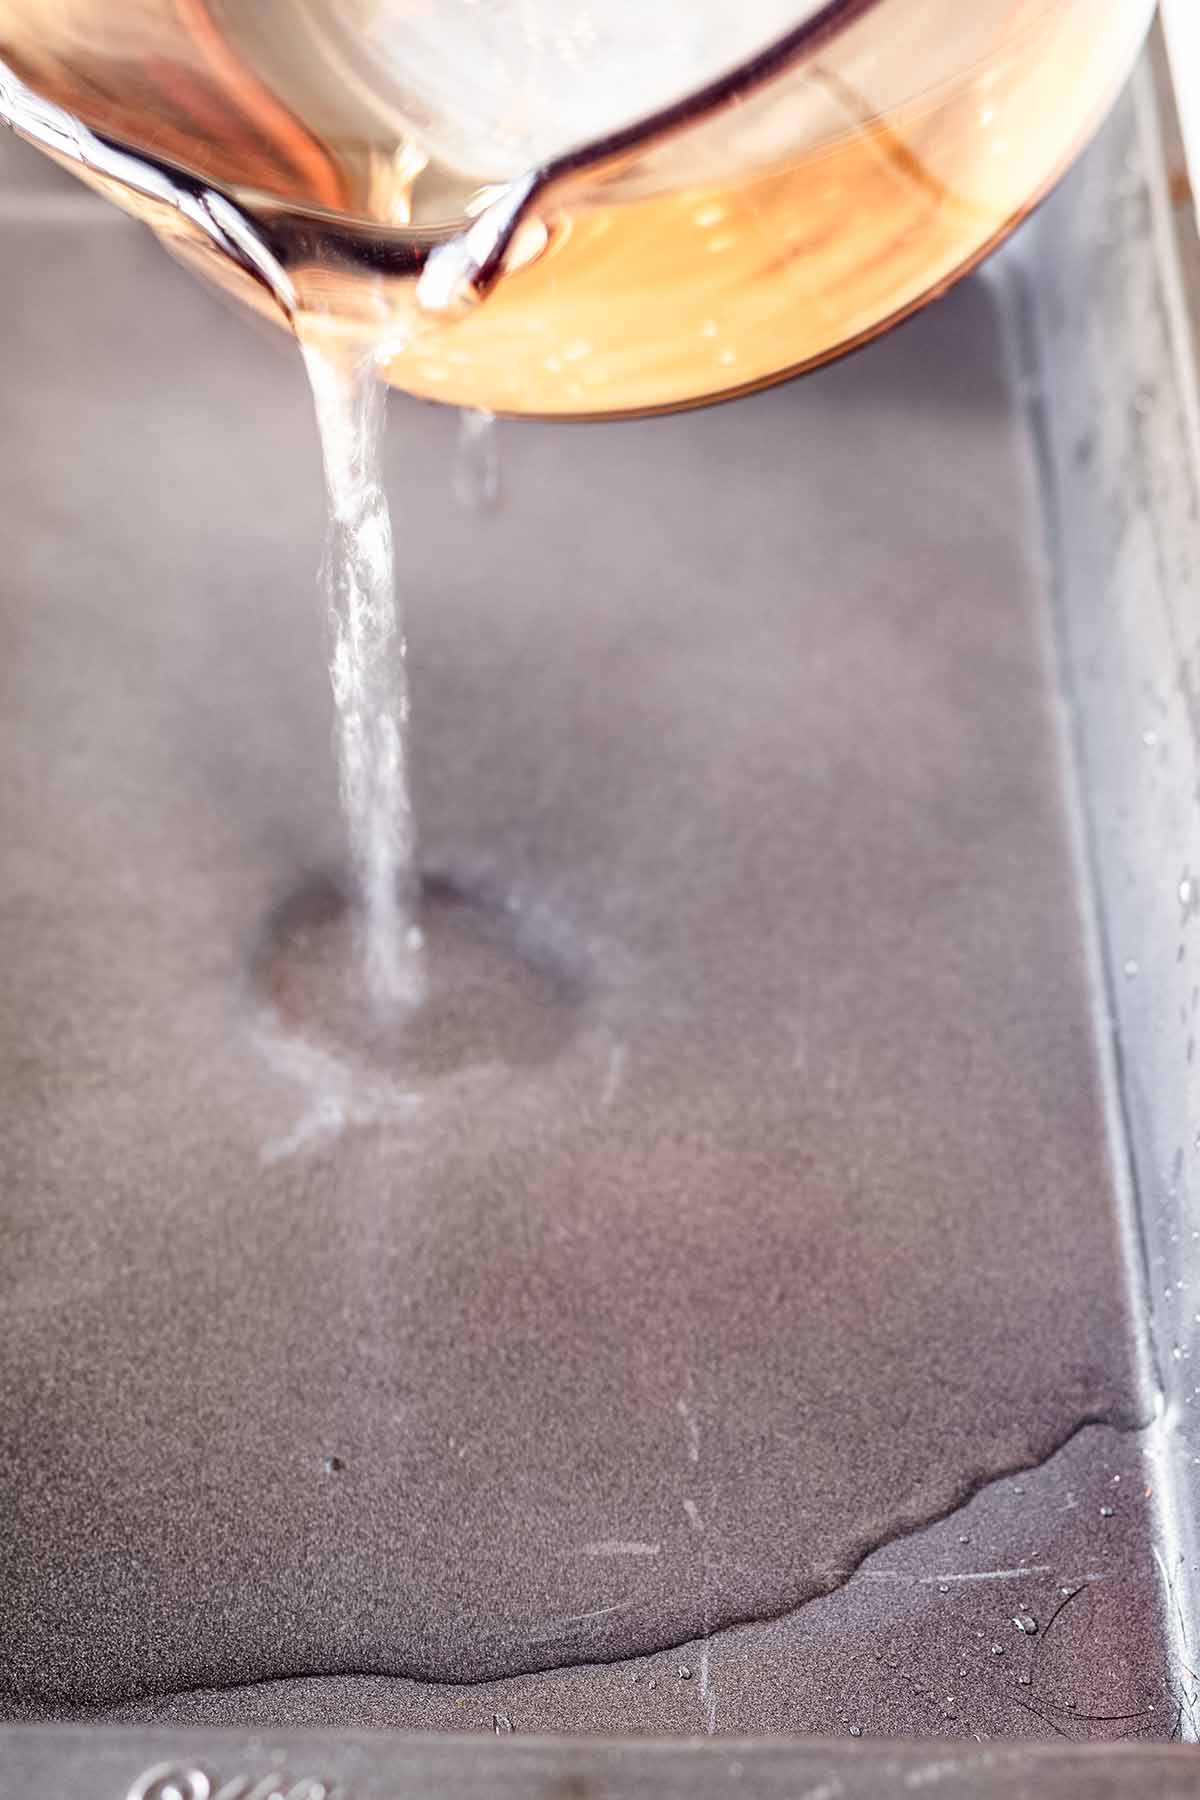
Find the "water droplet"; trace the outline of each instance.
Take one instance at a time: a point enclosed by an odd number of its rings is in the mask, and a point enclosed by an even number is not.
[[[1180,903],[1185,907],[1190,906],[1194,892],[1194,885],[1190,877],[1186,876],[1180,880],[1178,888],[1178,895]]]
[[[1071,1598],[1078,1591],[1075,1587],[1064,1585],[1059,1587],[1058,1591],[1061,1597],[1066,1598]]]
[[[958,1543],[961,1545],[968,1545],[971,1540],[969,1534],[963,1534],[958,1537]]]
[[[1123,972],[1126,978],[1131,979],[1137,977],[1140,971],[1140,966],[1137,960],[1131,958],[1126,960],[1123,966]]]
[[[340,1456],[333,1454],[323,1457],[323,1471],[328,1474],[341,1473],[345,1468],[345,1462]]]
[[[949,1584],[945,1583],[938,1583],[938,1591],[943,1594],[949,1593]]]
[[[1115,1516],[1115,1508],[1110,1505],[1100,1506],[1099,1512],[1100,1517],[1106,1519]]]
[[[692,1677],[692,1671],[690,1667],[686,1665],[680,1665],[677,1672],[678,1678],[682,1681],[690,1681]]]
[[[494,1712],[493,1717],[493,1729],[496,1735],[507,1735],[513,1733],[513,1725],[510,1717],[505,1712]]]
[[[1018,1484],[1014,1484],[1013,1488],[1013,1492],[1018,1495],[1024,1495],[1025,1490],[1023,1485]]]
[[[1030,1675],[1026,1673],[1018,1676],[1018,1684],[1027,1687],[1031,1685],[1032,1679]]]
[[[452,482],[454,498],[460,506],[473,510],[492,509],[498,502],[500,487],[499,456],[494,415],[487,411],[462,409],[459,416],[459,427]]]
[[[1001,1656],[1005,1654],[1005,1647],[998,1642],[994,1642],[991,1647],[991,1653],[995,1656]]]
[[[649,1689],[653,1690],[657,1688],[658,1683],[656,1678],[651,1678],[648,1683]]]
[[[858,1725],[849,1725],[849,1735],[853,1738],[861,1738],[862,1734],[862,1728]]]
[[[1038,1630],[1038,1623],[1035,1617],[1027,1612],[1020,1612],[1014,1616],[1013,1622],[1019,1632],[1025,1635],[1035,1635]]]

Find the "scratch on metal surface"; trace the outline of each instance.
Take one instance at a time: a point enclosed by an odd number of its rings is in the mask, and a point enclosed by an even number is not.
[[[612,1046],[609,1053],[604,1083],[601,1095],[601,1105],[605,1108],[611,1106],[619,1090],[623,1078],[627,1054],[626,1047],[619,1043]]]
[[[570,1616],[558,1623],[566,1626],[583,1623],[610,1615],[628,1608],[631,1603],[630,1599],[620,1601],[579,1614]]]
[[[700,1427],[696,1414],[685,1398],[681,1396],[676,1402],[676,1409],[684,1424],[687,1435],[688,1459],[693,1465],[698,1464],[700,1457]]]
[[[953,1572],[917,1576],[898,1572],[861,1569],[854,1571],[830,1571],[839,1575],[846,1573],[859,1580],[871,1582],[890,1582],[908,1586],[931,1585],[942,1586],[1027,1578],[1054,1573],[1053,1565],[1022,1565],[1022,1566],[981,1571]]]
[[[1190,1654],[1187,1629],[1175,1582],[1170,1571],[1166,1558],[1158,1544],[1152,1543],[1151,1550],[1162,1581],[1164,1601],[1174,1612],[1179,1625],[1180,1639],[1185,1651]]]
[[[649,1557],[658,1556],[661,1551],[661,1543],[638,1540],[604,1540],[583,1545],[578,1554],[590,1557]]]
[[[634,1602],[628,1598],[575,1615],[548,1621],[546,1629],[542,1634],[528,1638],[528,1642],[535,1646],[552,1646],[569,1642],[580,1627],[628,1609]],[[557,1666],[571,1667],[576,1664],[569,1663]],[[531,1671],[519,1671],[526,1674]]]
[[[710,1692],[710,1659],[709,1644],[706,1637],[701,1657],[700,1670],[700,1696],[704,1705],[706,1734],[710,1736],[715,1735],[716,1727],[717,1700],[715,1692]]]

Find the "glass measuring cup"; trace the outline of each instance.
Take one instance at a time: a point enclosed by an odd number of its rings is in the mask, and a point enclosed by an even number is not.
[[[134,213],[225,287],[273,316],[321,315],[327,329],[371,340],[388,380],[419,395],[498,412],[591,415],[651,411],[736,394],[817,364],[904,316],[979,260],[1030,210],[1086,140],[1127,73],[1153,9],[1152,0],[837,0],[799,7],[799,21],[728,68],[720,58],[778,24],[779,0],[768,0],[725,35],[699,30],[691,58],[644,57],[624,94],[604,48],[555,62],[533,106],[512,73],[492,82],[491,105],[453,107],[454,81],[416,80],[403,46],[444,48],[433,75],[455,66],[454,8],[440,9],[420,41],[388,34],[403,9],[360,1],[139,0],[113,18],[110,0],[0,0],[0,114]],[[691,18],[698,9],[663,5],[657,19]],[[573,119],[592,136],[569,142]]]

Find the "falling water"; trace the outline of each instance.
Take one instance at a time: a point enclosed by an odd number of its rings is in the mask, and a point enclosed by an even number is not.
[[[419,1001],[422,990],[421,939],[415,920],[417,893],[415,829],[408,770],[409,701],[404,624],[396,593],[391,523],[381,479],[379,449],[386,393],[363,346],[336,344],[327,337],[308,332],[301,339],[319,426],[329,506],[329,522],[323,578],[328,607],[331,681],[335,703],[340,790],[361,917],[365,982],[372,1001],[385,1008]]]
[[[461,409],[452,481],[453,496],[459,505],[469,510],[488,510],[498,505],[500,490],[500,470],[495,418],[491,412],[481,409]]]

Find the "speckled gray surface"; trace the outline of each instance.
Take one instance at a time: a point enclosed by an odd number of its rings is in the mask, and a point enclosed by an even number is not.
[[[1044,1465],[991,1485],[952,1515],[875,1553],[835,1592],[769,1622],[739,1625],[655,1655],[611,1664],[587,1664],[477,1685],[429,1684],[382,1676],[308,1678],[130,1702],[107,1716],[118,1723],[165,1728],[473,1730],[509,1734],[631,1731],[650,1735],[817,1734],[852,1740],[911,1735],[942,1739],[1143,1740],[1175,1734],[1184,1692],[1164,1653],[1158,1621],[1146,1600],[1158,1586],[1151,1545],[1152,1499],[1146,1491],[1141,1437],[1089,1426]]]
[[[0,1460],[0,1688],[10,1715],[111,1709],[143,1695],[299,1676],[353,1675],[303,1700],[325,1722],[357,1716],[363,1675],[464,1682],[644,1654],[798,1606],[837,1584],[875,1544],[925,1525],[993,1477],[1047,1457],[1087,1420],[1142,1420],[1048,676],[1038,529],[993,294],[977,283],[863,356],[804,384],[704,416],[613,428],[502,428],[504,503],[493,515],[457,511],[449,494],[454,421],[429,408],[396,408],[390,470],[412,616],[418,793],[429,865],[569,973],[550,1053],[412,1083],[394,1066],[364,1072],[270,1013],[260,977],[266,924],[340,857],[313,581],[321,535],[318,460],[297,364],[114,221],[10,257],[0,298],[0,630],[4,1161]],[[848,1636],[881,1649],[880,1586],[861,1578],[778,1637],[832,1729],[846,1698],[817,1675]],[[543,1724],[657,1729],[637,1685],[603,1673]],[[800,1724],[727,1669],[721,1729]],[[1124,1640],[1154,1658],[1155,1595],[1134,1581],[1121,1605]],[[889,1729],[931,1724],[918,1697],[892,1707]]]

